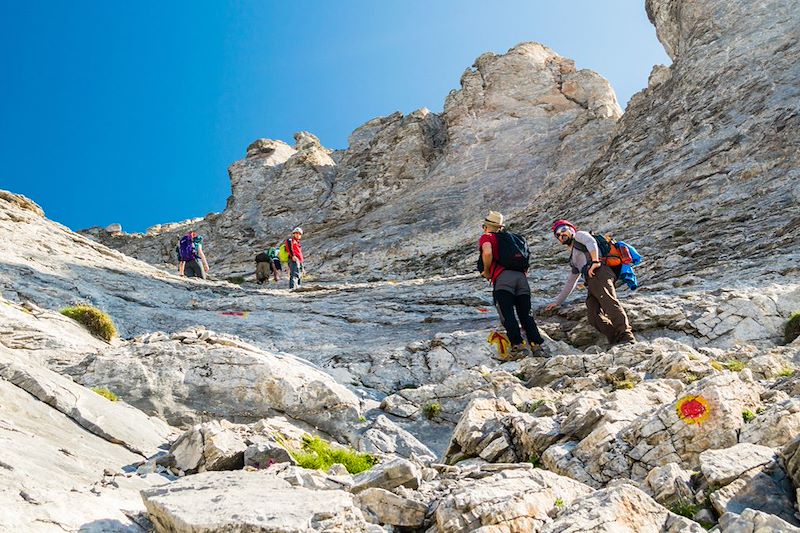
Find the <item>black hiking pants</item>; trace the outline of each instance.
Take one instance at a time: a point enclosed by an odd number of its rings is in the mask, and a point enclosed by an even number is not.
[[[503,290],[499,290],[494,293],[495,304],[499,314],[501,322],[505,328],[512,345],[518,345],[522,343],[522,338],[518,320],[519,319],[525,332],[528,341],[531,345],[535,344],[540,345],[544,343],[534,319],[531,313],[531,294],[522,294],[514,295],[513,293]]]

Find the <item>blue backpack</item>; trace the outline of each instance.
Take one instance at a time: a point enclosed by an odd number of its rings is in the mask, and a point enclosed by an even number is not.
[[[187,234],[183,236],[180,240],[179,245],[179,256],[181,261],[192,261],[196,259],[195,248],[193,240],[191,236]]]

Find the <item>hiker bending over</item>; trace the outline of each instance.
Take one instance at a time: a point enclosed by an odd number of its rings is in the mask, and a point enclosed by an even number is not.
[[[279,280],[279,273],[281,269],[278,257],[278,249],[275,247],[269,247],[266,252],[261,252],[255,256],[256,266],[256,281],[258,284],[262,284],[267,281],[271,274],[276,282]]]
[[[289,289],[299,288],[304,270],[304,260],[300,240],[304,232],[300,226],[293,229],[291,238],[287,240],[286,250],[288,255],[289,275]]]
[[[569,248],[571,272],[564,287],[553,302],[545,307],[545,311],[550,311],[561,305],[571,293],[582,277],[589,293],[586,299],[587,317],[590,324],[608,338],[609,344],[634,343],[635,339],[626,314],[617,297],[615,284],[618,274],[601,260],[598,244],[594,236],[587,231],[578,231],[574,225],[566,220],[558,220],[552,225],[552,230],[557,240]]]
[[[481,275],[493,284],[493,299],[501,321],[507,332],[511,346],[509,360],[515,360],[531,355],[532,351],[523,342],[519,327],[518,318],[522,325],[534,354],[538,356],[544,355],[541,345],[544,341],[540,334],[531,312],[531,291],[526,275],[528,266],[527,245],[524,243],[524,251],[517,252],[513,249],[511,254],[501,253],[500,247],[514,247],[512,239],[518,239],[525,243],[519,236],[506,232],[503,225],[504,217],[499,212],[490,211],[483,222],[482,228],[484,232],[478,241],[483,268]],[[517,261],[503,259],[514,255],[519,256]],[[505,267],[500,261],[506,262]]]
[[[209,270],[208,264],[202,248],[203,237],[199,235],[194,231],[190,231],[179,240],[178,253],[180,261],[179,266],[179,272],[181,276],[205,278]]]

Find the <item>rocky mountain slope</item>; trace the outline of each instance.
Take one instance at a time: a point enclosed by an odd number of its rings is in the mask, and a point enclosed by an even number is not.
[[[674,64],[655,68],[650,83],[621,116],[609,84],[539,44],[525,43],[500,56],[481,55],[439,115],[424,111],[375,119],[353,132],[347,151],[329,152],[309,133],[298,133],[295,147],[271,140],[257,140],[231,169],[232,195],[223,213],[134,235],[95,229],[82,236],[48,220],[32,200],[0,191],[0,531],[402,531],[480,532],[699,531],[800,531],[796,497],[800,482],[800,339],[786,343],[783,326],[800,307],[797,155],[798,1],[727,4],[716,0],[650,0],[645,6]],[[514,228],[527,230],[536,253],[531,273],[537,307],[552,299],[566,275],[563,253],[547,234],[547,221],[563,213],[599,229],[622,228],[647,256],[640,291],[621,294],[640,343],[608,348],[586,323],[580,292],[554,315],[539,318],[549,357],[503,362],[486,338],[497,325],[488,287],[470,272],[478,221],[490,206],[511,213]],[[180,278],[169,265],[177,237],[191,225],[206,234],[213,269],[220,277],[247,272],[252,251],[299,222],[306,226],[311,265],[324,279],[296,290]],[[320,470],[304,468],[302,450],[322,442],[371,454],[376,464],[364,472],[338,463]],[[74,303],[89,303],[110,313],[121,335],[106,343],[57,311]],[[113,390],[123,401],[111,402],[89,389]],[[289,188],[296,192],[290,205],[273,193]]]

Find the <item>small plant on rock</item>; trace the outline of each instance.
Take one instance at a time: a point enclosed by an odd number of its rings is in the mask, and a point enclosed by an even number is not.
[[[780,377],[792,377],[796,370],[790,367],[785,367],[780,370],[781,371],[777,374],[779,378]]]
[[[730,371],[735,372],[739,372],[745,368],[745,363],[737,360],[732,360],[724,363],[725,368]]]
[[[529,457],[529,461],[534,467],[535,468],[543,468],[543,466],[541,462],[541,459],[539,455],[535,453],[531,453]]]
[[[440,415],[442,411],[442,407],[440,403],[436,402],[429,402],[423,406],[423,412],[428,419],[431,420],[436,417]]]
[[[92,306],[82,304],[61,309],[60,313],[78,322],[88,329],[92,334],[107,341],[111,341],[116,336],[117,332],[115,325],[109,315],[102,311]]]
[[[787,344],[793,342],[796,338],[800,337],[800,311],[796,311],[791,314],[786,324],[784,331],[784,339]]]
[[[725,369],[724,365],[718,361],[716,360],[712,360],[710,364],[710,366],[714,369],[718,371],[721,371]]]
[[[756,418],[756,414],[752,411],[748,409],[746,409],[742,411],[742,417],[745,423],[749,423],[750,422],[754,419]]]
[[[672,512],[681,516],[691,519],[696,514],[698,510],[698,506],[690,501],[686,500],[681,500],[672,505],[669,509]]]
[[[530,403],[527,408],[527,412],[529,413],[533,413],[543,405],[544,405],[545,401],[544,399],[539,399]]]
[[[299,466],[307,469],[328,470],[333,464],[338,463],[343,464],[350,474],[356,474],[371,469],[377,462],[376,458],[369,454],[360,453],[350,448],[335,448],[329,443],[318,437],[304,436],[301,450],[289,451]]]
[[[362,415],[358,417],[358,421],[361,423],[363,423],[367,421],[366,417]]]
[[[113,402],[118,401],[119,397],[107,388],[103,387],[93,387],[91,390],[100,395]]]
[[[561,497],[557,497],[554,503],[555,507],[559,508],[560,510],[564,505],[564,501]]]
[[[626,389],[632,389],[635,387],[635,383],[633,381],[629,380],[621,380],[623,381],[618,381],[614,382],[614,388],[615,390]]]

